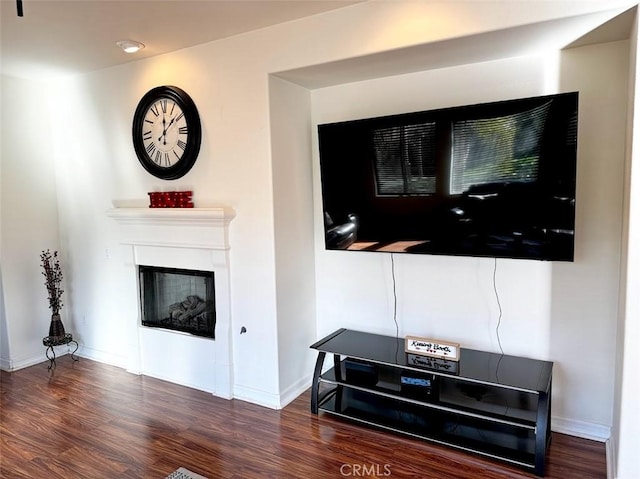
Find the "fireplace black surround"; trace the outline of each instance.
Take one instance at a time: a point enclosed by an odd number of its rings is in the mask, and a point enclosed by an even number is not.
[[[209,338],[215,339],[215,325],[216,321],[215,302],[214,272],[179,269],[139,265],[139,274],[140,298],[142,312],[142,326],[173,330]]]

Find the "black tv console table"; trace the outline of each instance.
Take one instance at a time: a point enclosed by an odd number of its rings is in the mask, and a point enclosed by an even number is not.
[[[544,476],[545,459],[550,437],[551,384],[553,363],[462,348],[459,363],[405,353],[404,339],[344,329],[340,329],[310,346],[318,352],[312,385],[311,410],[314,415],[321,411],[369,425],[409,435],[511,463],[532,471],[539,476]],[[334,355],[333,367],[323,374],[324,360],[327,353]]]

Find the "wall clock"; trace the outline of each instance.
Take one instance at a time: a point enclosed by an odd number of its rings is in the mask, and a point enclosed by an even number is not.
[[[150,173],[158,178],[170,180],[182,177],[192,168],[198,156],[201,140],[201,127],[199,115],[195,104],[189,95],[180,88],[173,86],[159,86],[148,91],[141,99],[134,113],[132,132],[133,145],[138,159],[144,168]]]

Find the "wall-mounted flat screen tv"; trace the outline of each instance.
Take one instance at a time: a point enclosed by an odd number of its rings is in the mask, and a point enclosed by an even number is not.
[[[326,249],[515,258],[573,262],[574,250],[578,92],[559,94],[318,125],[319,150]]]

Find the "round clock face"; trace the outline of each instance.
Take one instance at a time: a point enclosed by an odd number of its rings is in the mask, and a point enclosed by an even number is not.
[[[199,151],[201,139],[201,128],[199,116],[194,103],[184,91],[176,87],[170,86],[162,86],[153,89],[143,96],[136,109],[134,116],[132,133],[134,146],[138,159],[144,168],[156,177],[164,179],[176,179],[185,175],[191,168],[195,162]]]

